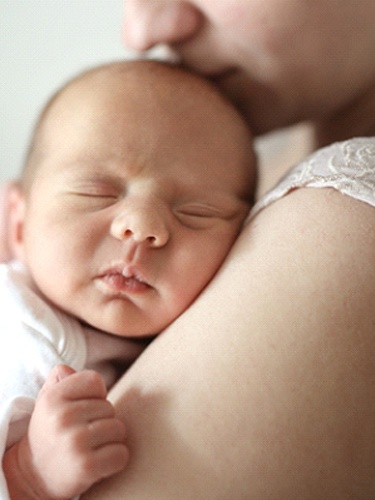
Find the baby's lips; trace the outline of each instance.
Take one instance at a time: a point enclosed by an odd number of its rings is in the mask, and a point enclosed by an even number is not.
[[[119,262],[110,266],[101,273],[99,274],[98,279],[104,286],[107,293],[121,294],[134,293],[143,293],[153,288],[145,276],[140,270],[139,267]]]
[[[101,277],[102,281],[115,292],[120,293],[141,293],[146,291],[151,288],[145,281],[139,279],[135,276],[124,276],[119,273],[109,273]]]

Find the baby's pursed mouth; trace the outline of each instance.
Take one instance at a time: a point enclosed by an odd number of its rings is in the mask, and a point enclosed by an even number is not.
[[[136,267],[120,265],[115,265],[106,270],[97,277],[97,281],[102,284],[101,288],[105,293],[123,295],[134,293],[138,294],[143,293],[153,288],[148,282],[144,276]]]
[[[101,277],[102,281],[109,285],[111,288],[120,292],[134,292],[138,293],[146,290],[152,288],[146,282],[142,280],[135,276],[124,276],[119,273],[110,273]]]

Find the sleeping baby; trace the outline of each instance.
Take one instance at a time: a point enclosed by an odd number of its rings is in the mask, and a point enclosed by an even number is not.
[[[128,460],[124,423],[115,416],[114,408],[107,399],[107,390],[140,353],[143,347],[185,310],[214,276],[239,232],[252,204],[256,179],[256,165],[251,136],[242,118],[211,84],[178,68],[160,62],[115,62],[89,70],[69,82],[50,99],[37,122],[26,160],[20,189],[13,194],[11,212],[11,239],[16,260],[0,267],[0,283],[3,307],[0,325],[4,340],[0,353],[1,387],[0,444],[3,456],[3,469],[0,484],[0,498],[69,499],[82,493],[94,483],[123,469]]]

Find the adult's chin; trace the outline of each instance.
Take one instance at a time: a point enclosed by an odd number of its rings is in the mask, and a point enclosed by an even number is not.
[[[244,117],[251,129],[254,135],[262,135],[275,129],[287,126],[297,122],[291,116],[288,109],[279,97],[275,90],[263,82],[254,80],[243,72],[234,70],[212,79],[218,87],[234,104],[239,111]]]

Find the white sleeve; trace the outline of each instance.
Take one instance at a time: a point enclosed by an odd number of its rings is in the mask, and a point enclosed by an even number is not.
[[[26,430],[36,397],[50,371],[55,365],[63,363],[68,364],[77,370],[82,370],[86,361],[86,345],[81,331],[77,332],[74,323],[47,304],[27,286],[22,281],[24,277],[17,275],[14,280],[14,272],[0,265],[0,298],[2,306],[0,320],[0,451],[2,456],[7,448],[19,440]],[[0,482],[0,499],[4,500],[9,498],[4,474],[1,469]]]

